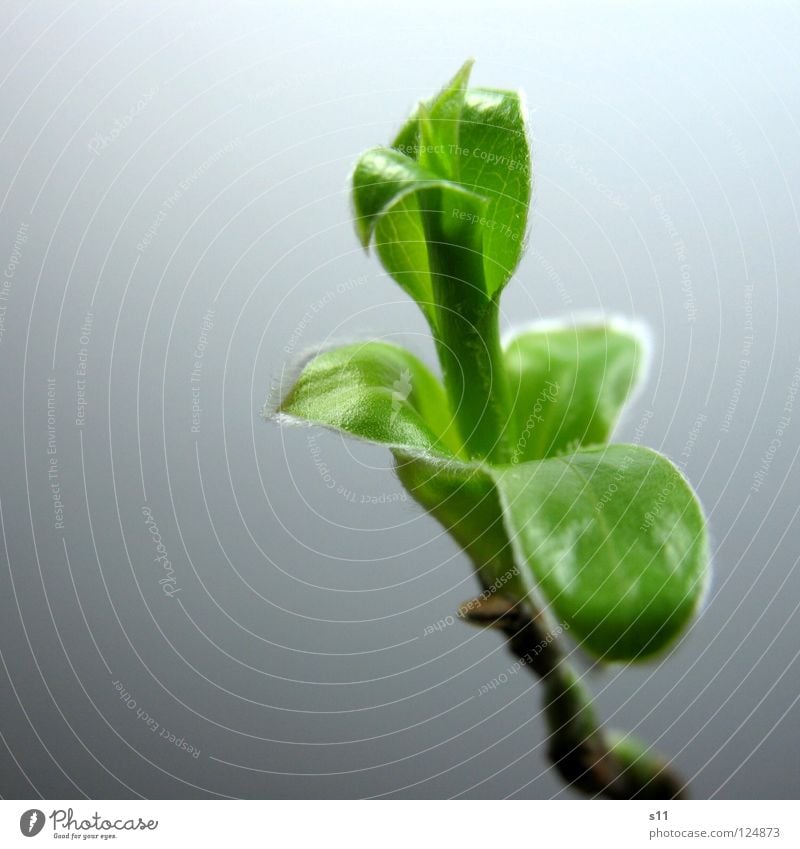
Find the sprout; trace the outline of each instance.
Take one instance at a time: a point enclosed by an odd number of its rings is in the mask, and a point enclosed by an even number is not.
[[[688,627],[698,607],[710,574],[706,521],[693,490],[668,458],[640,445],[608,444],[615,424],[644,375],[648,339],[637,324],[615,320],[539,324],[523,328],[502,342],[499,330],[499,301],[523,253],[531,192],[529,144],[522,97],[513,91],[469,87],[471,61],[434,97],[419,104],[391,144],[364,152],[352,175],[356,231],[365,249],[373,245],[385,269],[419,306],[433,333],[442,379],[404,348],[371,340],[320,352],[308,361],[273,412],[281,423],[310,422],[388,447],[395,454],[397,475],[410,494],[448,530],[472,561],[483,593],[461,609],[465,621],[502,630],[518,659],[542,679],[551,759],[567,782],[588,794],[619,798],[677,798],[685,790],[660,758],[634,739],[604,731],[589,698],[554,637],[566,632],[587,652],[603,661],[638,661],[665,652]]]

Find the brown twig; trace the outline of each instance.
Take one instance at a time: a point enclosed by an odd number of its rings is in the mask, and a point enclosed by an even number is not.
[[[590,698],[544,625],[541,616],[533,614],[518,602],[495,595],[488,598],[479,598],[462,605],[458,615],[469,623],[498,629],[505,634],[510,651],[542,681],[544,688],[544,710],[549,733],[549,758],[567,784],[588,796],[615,799],[648,799],[657,800],[685,798],[686,786],[669,768],[664,761],[630,738],[616,738],[602,727],[596,718]]]

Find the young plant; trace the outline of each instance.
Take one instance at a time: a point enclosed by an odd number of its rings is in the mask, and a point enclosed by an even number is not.
[[[431,330],[441,369],[441,380],[406,349],[379,341],[366,341],[314,353],[272,410],[279,422],[312,422],[391,449],[398,476],[411,495],[447,529],[473,562],[483,593],[459,611],[464,620],[502,630],[510,648],[542,681],[551,760],[568,783],[587,794],[618,798],[671,798],[681,796],[685,787],[645,745],[602,728],[588,695],[554,637],[566,630],[582,649],[601,661],[639,661],[664,653],[692,621],[710,572],[706,524],[699,501],[678,470],[662,455],[636,444],[607,444],[616,421],[642,375],[646,341],[634,326],[602,321],[528,326],[501,343],[498,318],[500,297],[522,255],[531,190],[529,145],[523,103],[516,92],[467,86],[472,64],[468,61],[437,96],[419,103],[392,143],[365,151],[352,177],[356,230],[365,249],[373,244],[386,270],[420,307]]]

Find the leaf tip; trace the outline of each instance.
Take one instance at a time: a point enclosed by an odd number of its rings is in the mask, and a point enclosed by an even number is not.
[[[453,77],[448,87],[456,87],[465,90],[468,84],[475,61],[474,57],[468,57]]]
[[[354,210],[354,221],[357,238],[365,254],[369,256],[370,250],[370,245],[372,234],[372,228],[370,224],[363,216],[359,216],[357,210]]]

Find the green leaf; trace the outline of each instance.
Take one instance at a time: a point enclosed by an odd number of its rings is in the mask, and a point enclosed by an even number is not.
[[[362,243],[366,248],[373,237],[380,257],[386,269],[422,309],[435,332],[437,322],[433,282],[428,255],[428,240],[423,217],[432,205],[442,204],[465,209],[481,209],[486,201],[457,184],[440,178],[403,154],[390,148],[378,147],[365,152],[360,159],[353,174],[353,197],[357,229]]]
[[[429,166],[433,163],[427,150],[439,147],[448,160],[439,173],[449,176],[488,201],[483,212],[454,207],[444,210],[444,218],[463,215],[466,221],[481,231],[484,247],[484,272],[489,297],[504,287],[518,264],[524,245],[531,191],[530,151],[523,99],[519,93],[488,88],[463,89],[472,63],[467,63],[438,96],[428,103],[422,103],[396,136],[391,146]],[[454,123],[453,110],[460,106],[460,120]],[[436,132],[424,131],[427,125],[443,128]]]
[[[454,430],[448,402],[441,384],[417,358],[398,346],[376,341],[367,341],[321,352],[308,361],[276,410],[282,422],[294,419],[318,424],[341,431],[362,439],[425,454],[437,453],[445,457],[459,456],[462,449]]]
[[[375,246],[384,268],[417,303],[425,315],[435,335],[437,331],[437,318],[425,235],[419,205],[419,194],[411,192],[398,200],[392,208],[378,219],[374,231]]]
[[[459,70],[447,86],[429,103],[420,103],[417,110],[418,126],[418,134],[420,141],[418,160],[423,166],[451,180],[458,180],[460,157],[452,155],[459,143],[461,114],[464,106],[465,95],[473,63],[470,59]]]
[[[647,344],[645,333],[633,325],[595,323],[583,325],[543,325],[518,333],[504,347],[516,442],[512,447],[512,463],[554,456],[608,441],[625,403],[643,375]]]
[[[489,299],[501,290],[518,264],[523,248],[530,195],[530,157],[523,105],[517,93],[484,88],[466,89],[471,66],[468,62],[436,97],[420,104],[389,148],[372,148],[361,157],[353,174],[353,197],[358,235],[365,248],[373,237],[384,267],[423,308],[435,331],[434,289],[428,256],[443,242],[461,245],[477,255],[480,272],[470,284],[481,287]]]
[[[367,151],[361,156],[353,174],[353,196],[356,215],[356,227],[363,246],[367,248],[379,219],[385,215],[392,214],[392,207],[409,194],[435,188],[448,194],[448,204],[456,205],[471,202],[482,204],[482,198],[457,183],[444,179],[407,156],[391,148],[377,147]]]
[[[585,450],[565,458],[558,457],[493,470],[507,529],[520,564],[526,565],[535,580],[537,590],[557,616],[569,625],[572,633],[590,652],[609,660],[638,659],[664,650],[684,629],[699,605],[708,577],[708,553],[704,514],[693,492],[676,468],[663,456],[637,445],[615,445]]]
[[[517,267],[524,248],[531,191],[530,156],[524,105],[520,93],[481,88],[467,90],[460,125],[460,181],[462,185],[487,198],[488,202],[484,217],[474,225],[482,228],[484,241],[484,267],[488,294],[492,296],[503,288]]]

